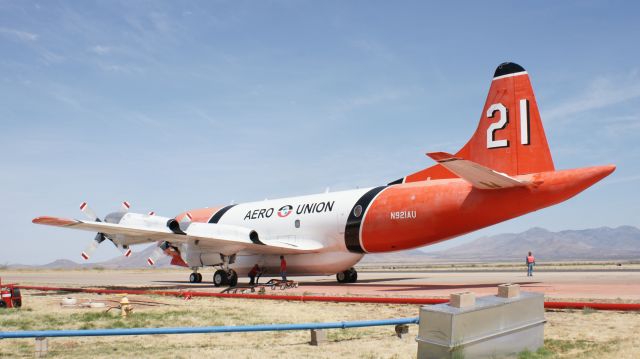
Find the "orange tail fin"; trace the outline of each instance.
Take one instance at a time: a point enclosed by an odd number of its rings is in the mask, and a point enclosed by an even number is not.
[[[544,131],[534,94],[528,74],[521,66],[514,63],[503,63],[496,69],[476,132],[469,141],[455,156],[478,163],[491,169],[510,175],[516,175],[550,171],[555,170]],[[430,179],[453,178],[458,177],[440,165],[435,165],[393,182],[389,184],[413,182]]]

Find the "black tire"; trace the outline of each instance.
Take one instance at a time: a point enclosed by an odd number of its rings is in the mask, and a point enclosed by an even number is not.
[[[237,285],[238,281],[238,277],[237,273],[234,270],[230,269],[228,275],[227,279],[227,284],[232,287],[234,287]]]
[[[18,308],[20,308],[22,305],[21,299],[17,299],[19,300],[13,300],[13,307]]]
[[[191,273],[189,277],[189,282],[192,283],[198,283],[198,274],[200,273]]]
[[[347,283],[349,278],[348,271],[344,271],[336,274],[336,278],[339,283]]]
[[[219,287],[227,283],[228,280],[226,272],[222,270],[218,270],[214,273],[213,278],[213,282],[214,286]]]
[[[202,274],[201,273],[197,273],[197,283],[201,283],[203,278]]]
[[[348,271],[349,273],[348,279],[349,277],[348,283],[356,283],[358,275],[357,276],[357,271],[353,268],[352,268]]]
[[[7,305],[3,300],[0,300],[0,308],[5,308]]]

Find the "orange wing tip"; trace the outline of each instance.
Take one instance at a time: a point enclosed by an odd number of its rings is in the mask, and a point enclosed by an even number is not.
[[[430,153],[425,154],[437,162],[445,162],[451,160],[459,159],[460,158],[456,158],[454,155],[444,152],[434,152]]]
[[[74,220],[55,217],[46,216],[43,216],[32,219],[32,223],[37,224],[56,226],[65,226],[77,223],[78,222]]]

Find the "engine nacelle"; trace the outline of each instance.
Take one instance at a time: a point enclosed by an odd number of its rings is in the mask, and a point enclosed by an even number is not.
[[[137,226],[138,227],[153,229],[164,229],[168,227],[170,221],[175,221],[175,219],[171,218],[145,214],[133,213],[124,213],[121,217],[117,223],[123,225]],[[107,218],[107,222],[109,221],[111,214]]]
[[[263,244],[259,239],[258,233],[254,230],[239,226],[207,223],[201,223],[193,222],[186,228],[185,233],[190,236],[212,238],[247,243],[251,242],[257,244]]]

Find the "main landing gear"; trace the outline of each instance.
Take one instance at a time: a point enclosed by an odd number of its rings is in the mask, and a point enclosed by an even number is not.
[[[220,254],[221,261],[222,261],[221,265],[222,269],[217,270],[214,274],[213,278],[213,282],[216,287],[219,287],[223,285],[227,285],[232,287],[237,285],[238,279],[238,275],[234,270],[229,268],[229,265],[235,262],[236,255],[234,254],[229,256]]]
[[[226,285],[233,286],[237,285],[238,278],[237,274],[233,269],[229,269],[225,270],[220,269],[215,272],[213,276],[213,282],[216,287]],[[197,272],[195,271],[189,275],[189,283],[201,283],[203,278],[202,274]]]
[[[357,272],[354,268],[350,268],[350,269],[336,274],[337,281],[340,283],[355,283],[357,280]]]
[[[235,255],[231,255],[229,256],[220,254],[221,262],[215,265],[222,268],[214,272],[213,279],[213,284],[217,287],[227,285],[232,287],[237,285],[238,281],[238,276],[235,270],[229,268],[229,265],[235,263]],[[192,267],[193,272],[189,275],[189,283],[201,283],[203,278],[202,274],[198,272],[199,267]]]
[[[228,269],[227,271],[220,269],[215,272],[213,276],[213,282],[216,287],[219,287],[223,285],[236,286],[238,281],[238,277],[236,272],[232,269]]]

